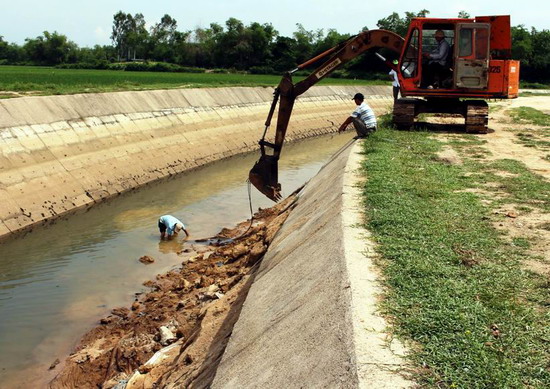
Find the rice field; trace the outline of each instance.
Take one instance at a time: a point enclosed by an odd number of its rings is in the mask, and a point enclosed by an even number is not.
[[[275,86],[279,83],[281,76],[274,75],[229,74],[211,73],[178,73],[156,72],[140,72],[105,70],[73,69],[59,69],[51,67],[23,66],[0,66],[0,98],[6,98],[24,95],[47,95],[139,90],[183,88],[239,86]],[[382,81],[341,79],[325,79],[319,84],[330,85],[359,85],[388,84]],[[294,80],[300,80],[297,76]]]

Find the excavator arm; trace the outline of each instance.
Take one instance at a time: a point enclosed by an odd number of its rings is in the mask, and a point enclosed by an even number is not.
[[[295,69],[284,74],[274,93],[274,98],[266,121],[263,136],[259,142],[260,146],[261,156],[249,173],[249,180],[257,189],[273,201],[278,201],[281,197],[281,186],[278,182],[278,163],[294,104],[296,98],[305,92],[312,86],[341,66],[372,48],[387,48],[401,54],[404,41],[402,37],[392,32],[384,30],[372,30],[363,32],[311,59],[300,65]],[[326,58],[325,62],[305,79],[295,84],[292,80],[292,73],[305,68],[313,63]],[[279,102],[276,131],[274,143],[266,141],[265,137],[275,110]]]

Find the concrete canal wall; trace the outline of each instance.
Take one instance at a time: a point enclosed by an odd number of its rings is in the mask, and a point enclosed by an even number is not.
[[[0,101],[0,238],[48,222],[62,215],[159,179],[189,170],[204,164],[241,153],[257,150],[257,142],[261,135],[272,98],[272,87],[189,89],[19,98]],[[384,113],[391,104],[391,89],[387,87],[354,87],[316,86],[297,100],[287,135],[287,142],[335,131],[340,123],[353,109],[351,98],[355,92],[363,92],[378,115]],[[277,123],[273,119],[271,135]]]
[[[414,385],[401,375],[406,371],[405,349],[399,341],[391,337],[385,321],[377,309],[382,290],[374,262],[374,245],[367,230],[363,229],[361,186],[365,178],[360,168],[363,159],[361,143],[349,143],[308,183],[300,194],[291,213],[275,237],[260,265],[218,367],[211,388],[408,388]]]

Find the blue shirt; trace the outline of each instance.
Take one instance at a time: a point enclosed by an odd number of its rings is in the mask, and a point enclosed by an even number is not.
[[[175,229],[176,224],[181,224],[185,230],[185,225],[179,220],[173,216],[171,215],[164,215],[159,218],[159,222],[163,224],[167,227],[166,231],[169,236],[173,234]]]
[[[377,123],[375,115],[372,109],[367,103],[363,102],[354,110],[351,116],[355,118],[360,118],[365,124],[367,128],[375,127]]]

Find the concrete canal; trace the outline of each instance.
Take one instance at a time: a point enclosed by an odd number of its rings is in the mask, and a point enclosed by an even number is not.
[[[1,242],[0,281],[0,382],[12,388],[28,384],[47,373],[50,366],[58,358],[62,360],[76,343],[81,335],[114,307],[131,305],[135,294],[147,290],[141,283],[180,264],[178,252],[191,243],[178,240],[167,242],[159,241],[156,221],[159,215],[169,213],[181,218],[187,225],[194,239],[212,236],[224,227],[229,227],[250,217],[246,179],[248,171],[257,157],[256,153],[232,157],[122,195],[104,203],[59,220],[51,226],[36,229],[25,236]],[[285,194],[290,193],[314,175],[333,153],[350,140],[352,133],[341,135],[327,135],[287,145],[280,167],[280,178]],[[255,210],[259,207],[269,207],[272,203],[252,189],[252,204]],[[143,254],[155,258],[154,264],[146,266],[137,261]]]

